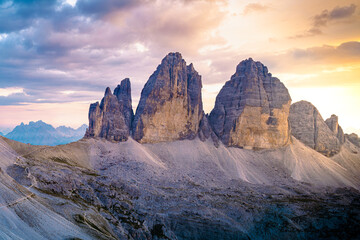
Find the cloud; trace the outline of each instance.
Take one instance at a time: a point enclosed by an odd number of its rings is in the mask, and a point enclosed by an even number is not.
[[[320,14],[314,16],[313,21],[313,27],[321,27],[326,26],[329,21],[345,18],[347,18],[353,15],[356,9],[356,5],[354,4],[350,4],[352,5],[340,7],[338,6],[329,12],[328,10],[322,10],[324,11]]]
[[[45,18],[53,15],[58,4],[58,0],[40,0],[36,1],[20,0],[12,0],[14,1],[6,0],[2,0],[0,3],[0,33],[8,33],[26,28],[33,24],[34,20],[40,18]]]
[[[258,3],[249,3],[251,4],[246,5],[244,9],[243,14],[245,15],[255,12],[262,12],[266,11],[270,8],[269,6]]]
[[[352,5],[341,7],[339,7],[339,6],[333,9],[329,14],[329,19],[339,19],[349,17],[355,12],[356,6],[355,4],[350,4]]]
[[[290,53],[294,59],[298,59],[299,60],[303,59],[315,61],[319,61],[330,64],[335,63],[344,63],[356,61],[360,61],[360,42],[354,41],[349,42],[345,42],[338,46],[333,46],[325,45],[321,47],[316,47],[304,49],[296,49],[291,51]]]
[[[24,90],[21,88],[0,88],[0,96],[2,96],[7,97],[7,96],[19,93],[23,93]]]
[[[323,10],[320,14],[315,15],[312,19],[313,22],[311,28],[304,33],[293,36],[290,38],[301,38],[314,36],[319,35],[323,33],[322,30],[323,28],[327,27],[328,23],[331,22],[343,19],[350,18],[354,14],[357,7],[355,4],[349,4],[351,5],[340,7],[338,6],[331,10],[332,11],[327,10]]]
[[[179,51],[185,54],[190,54],[195,52],[202,46],[212,43],[221,42],[222,40],[218,35],[214,34],[214,30],[220,24],[224,17],[225,13],[219,10],[218,1],[187,1],[184,3],[181,1],[169,1],[171,2],[162,1],[162,4],[151,7],[143,7],[136,9],[132,15],[126,20],[127,28],[126,32],[139,41],[142,42],[155,52],[162,52],[161,56],[170,51]]]
[[[265,55],[260,57],[263,61],[275,75],[281,77],[281,80],[285,81],[288,87],[327,87],[354,86],[358,86],[358,77],[360,73],[360,42],[356,41],[352,41],[350,42],[345,42],[337,46],[326,45],[315,47],[300,49],[301,48],[291,49],[281,54],[274,56]]]
[[[174,1],[159,0],[152,4],[152,0],[131,1],[97,0],[78,0],[74,6],[67,4],[63,0],[42,2],[36,1],[6,1],[7,6],[0,2],[0,6],[6,6],[5,13],[8,18],[21,23],[8,29],[6,36],[0,39],[0,88],[11,88],[18,87],[23,88],[26,95],[9,96],[0,98],[1,105],[44,102],[64,102],[79,101],[76,94],[61,95],[63,91],[87,92],[92,94],[81,94],[80,101],[101,99],[106,86],[114,87],[125,77],[131,77],[134,99],[139,95],[144,83],[167,53],[171,51],[181,51],[185,57],[195,55],[201,47],[223,41],[214,31],[220,23],[225,13],[221,11],[221,4],[227,4],[223,1],[201,0],[184,0]],[[3,20],[0,24],[0,31],[5,31],[1,28]],[[0,18],[5,15],[0,14]]]
[[[78,8],[81,13],[86,14],[93,15],[99,17],[103,17],[103,16],[117,11],[126,9],[137,5],[145,1],[137,0],[78,0],[76,3],[76,7]]]
[[[360,73],[360,42],[355,41],[345,42],[336,46],[326,45],[308,48],[294,48],[288,49],[278,54],[262,52],[244,53],[240,53],[227,49],[222,49],[207,54],[203,60],[210,59],[205,66],[200,65],[201,69],[200,73],[204,76],[203,81],[204,86],[209,85],[215,85],[222,83],[230,79],[231,75],[235,72],[236,66],[241,61],[247,58],[252,57],[255,61],[259,61],[266,65],[271,73],[285,82],[287,87],[335,86],[340,86],[352,84],[358,84],[358,77]]]

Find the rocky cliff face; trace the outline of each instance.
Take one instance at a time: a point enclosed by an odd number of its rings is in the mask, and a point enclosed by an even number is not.
[[[124,79],[121,84],[117,86],[113,95],[109,87],[105,90],[105,95],[100,104],[98,102],[90,105],[89,114],[89,127],[86,132],[85,137],[97,137],[104,138],[109,140],[118,141],[126,141],[130,135],[131,123],[133,116],[132,106],[131,101],[131,88],[129,79]]]
[[[341,127],[338,123],[338,118],[334,113],[330,118],[326,119],[325,122],[333,133],[335,134],[338,139],[341,145],[342,144],[345,142],[345,135]]]
[[[242,62],[236,67],[236,72],[221,90],[216,99],[215,107],[210,114],[209,119],[211,125],[214,131],[226,146],[234,146],[248,148],[274,148],[283,146],[288,144],[290,140],[290,132],[288,122],[288,117],[291,99],[287,89],[279,79],[272,77],[267,68],[259,62],[255,62],[251,58]]]
[[[356,146],[359,147],[360,147],[360,139],[357,134],[353,133],[349,134],[345,134],[346,139],[347,139]]]
[[[187,66],[180,53],[169,53],[162,61],[155,72],[152,74],[142,90],[139,104],[136,111],[133,126],[133,138],[141,143],[150,143],[179,140],[184,139],[193,139],[197,135],[200,121],[203,115],[203,111],[201,95],[201,87],[202,89],[201,77],[194,68],[192,64]]]
[[[337,132],[342,129],[338,127],[337,121],[337,117],[333,117],[327,120],[332,129],[330,129],[321,116],[318,110],[310,103],[306,101],[301,101],[291,105],[290,110],[290,114],[289,118],[291,127],[292,134],[298,139],[306,145],[312,148],[326,156],[332,156],[340,151],[341,143],[337,136]]]

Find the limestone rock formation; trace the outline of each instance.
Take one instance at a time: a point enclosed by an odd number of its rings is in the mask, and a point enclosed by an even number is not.
[[[309,102],[305,101],[301,101],[295,103],[291,105],[289,119],[291,127],[291,132],[295,137],[306,145],[312,148],[326,156],[332,156],[340,151],[341,144],[335,133],[330,129],[321,116],[318,110]],[[334,117],[331,121],[335,121]],[[330,125],[330,120],[328,122]]]
[[[100,104],[97,102],[90,105],[89,114],[89,126],[86,132],[85,137],[97,137],[104,138],[109,140],[118,141],[126,141],[130,134],[131,125],[133,114],[131,99],[131,90],[130,81],[127,77],[127,79],[122,80],[121,84],[117,86],[113,95],[109,87],[105,90],[105,95]]]
[[[194,68],[192,64],[187,66],[180,53],[169,53],[162,61],[155,72],[152,74],[142,90],[139,104],[136,111],[133,124],[133,138],[141,143],[151,143],[195,138],[198,132],[200,120],[202,119],[203,111],[201,95],[201,87],[202,89],[201,77]]]
[[[346,139],[348,140],[355,145],[355,146],[360,147],[360,139],[357,134],[353,133],[349,134],[345,134]]]
[[[333,133],[336,135],[341,145],[342,144],[345,142],[345,136],[343,131],[341,127],[338,123],[338,116],[337,116],[334,114],[332,114],[330,118],[326,119],[325,122]]]
[[[290,131],[288,121],[288,117],[291,100],[289,93],[284,84],[270,74],[266,66],[259,62],[254,62],[251,58],[241,62],[236,69],[236,73],[225,84],[216,98],[215,106],[209,116],[210,123],[214,131],[226,146],[234,146],[248,148],[274,148],[286,145],[290,142]]]
[[[131,90],[131,86],[129,78],[125,78],[114,90],[114,94],[117,98],[120,105],[120,111],[123,113],[126,125],[130,130],[134,114],[133,112],[132,105]]]

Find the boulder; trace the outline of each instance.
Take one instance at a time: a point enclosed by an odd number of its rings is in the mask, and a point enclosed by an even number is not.
[[[215,106],[209,116],[209,121],[215,133],[225,145],[246,148],[263,148],[267,149],[281,147],[290,143],[290,131],[288,121],[289,110],[291,102],[291,98],[284,84],[270,74],[266,66],[250,58],[243,61],[237,66],[235,74],[225,84],[216,98]]]
[[[133,125],[133,138],[141,143],[151,143],[172,141],[186,139],[192,139],[196,137],[198,133],[200,120],[202,119],[203,111],[201,92],[202,85],[200,76],[191,64],[187,66],[180,53],[169,53],[162,61],[155,72],[152,74],[142,90],[140,101],[135,114]]]

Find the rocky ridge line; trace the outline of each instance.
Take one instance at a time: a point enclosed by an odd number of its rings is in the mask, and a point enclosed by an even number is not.
[[[338,117],[334,115],[324,121],[317,109],[310,102],[302,101],[291,105],[291,98],[284,84],[269,73],[266,66],[250,58],[239,63],[233,76],[225,84],[216,98],[215,106],[209,115],[204,115],[201,93],[202,84],[201,77],[194,68],[193,64],[187,65],[180,53],[169,53],[162,61],[145,85],[141,93],[141,98],[135,116],[132,109],[130,80],[125,78],[112,94],[110,87],[106,89],[105,96],[100,103],[91,104],[89,114],[89,127],[84,137],[98,137],[116,141],[126,141],[130,135],[140,143],[149,143],[164,142],[188,139],[193,139],[197,136],[203,141],[210,138],[217,147],[220,140],[227,146],[255,149],[278,148],[289,144],[291,132],[294,136],[305,144],[326,156],[332,156],[338,153],[346,138],[354,144],[358,144],[357,136],[345,135],[338,122]]]

